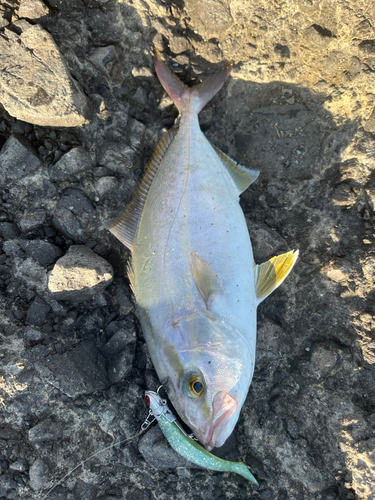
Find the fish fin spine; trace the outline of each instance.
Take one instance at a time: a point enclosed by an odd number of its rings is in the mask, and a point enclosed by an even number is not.
[[[155,47],[155,70],[158,77],[165,90],[172,99],[181,114],[185,109],[191,105],[198,114],[203,108],[214,96],[221,88],[227,79],[233,67],[233,62],[226,62],[225,67],[215,74],[206,79],[203,83],[197,85],[191,88],[183,84],[179,78],[172,72],[162,60],[160,52]]]
[[[255,266],[255,271],[256,295],[258,300],[257,305],[261,302],[277,288],[285,279],[291,271],[299,255],[299,250],[295,251],[292,251],[272,258],[266,262]]]
[[[135,234],[138,226],[138,222],[142,213],[144,206],[150,187],[158,169],[163,159],[165,154],[173,140],[177,132],[177,127],[172,127],[164,136],[159,143],[141,181],[138,186],[132,199],[123,212],[113,219],[109,220],[103,222],[104,226],[116,236],[128,249],[132,251]]]
[[[237,163],[213,145],[214,150],[218,155],[226,168],[240,194],[241,193],[246,190],[259,176],[260,172],[256,170],[252,170]]]

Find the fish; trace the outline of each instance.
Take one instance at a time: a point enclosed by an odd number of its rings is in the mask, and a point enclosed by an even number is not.
[[[253,483],[259,486],[258,482],[247,467],[243,462],[233,462],[222,459],[210,453],[199,445],[192,437],[188,435],[179,424],[176,418],[167,405],[166,401],[153,391],[146,391],[145,395],[146,401],[150,408],[150,412],[158,422],[161,429],[164,435],[174,450],[192,463],[211,470],[225,472],[234,472],[244,477]]]
[[[156,51],[155,70],[160,82],[179,110],[178,123],[167,132],[158,145],[132,200],[118,216],[103,223],[132,253],[128,265],[128,275],[135,298],[143,332],[151,359],[160,381],[177,413],[208,451],[223,445],[236,425],[253,377],[256,345],[256,311],[259,304],[285,280],[297,260],[298,250],[279,255],[255,266],[248,228],[239,201],[240,194],[257,179],[259,172],[240,165],[210,143],[200,129],[198,113],[223,86],[233,67],[233,62],[224,63],[219,71],[194,87],[185,86],[161,59],[160,53]]]

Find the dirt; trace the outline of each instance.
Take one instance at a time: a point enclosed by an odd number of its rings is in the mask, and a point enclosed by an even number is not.
[[[90,122],[75,128],[46,127],[14,118],[0,105],[0,499],[111,500],[190,499],[334,500],[375,499],[375,308],[374,304],[375,102],[375,4],[364,0],[274,2],[259,0],[165,1],[66,0],[0,1],[0,37],[21,14],[33,25],[38,24],[53,39],[76,90],[91,110]],[[143,391],[159,387],[149,359],[126,273],[128,251],[107,232],[101,221],[118,214],[127,205],[160,137],[174,122],[178,112],[154,75],[152,56],[154,45],[160,49],[171,68],[187,84],[195,84],[212,73],[223,59],[234,59],[234,69],[227,84],[199,115],[202,129],[213,144],[240,163],[261,172],[258,180],[241,196],[257,263],[291,249],[299,249],[300,259],[285,283],[259,306],[257,356],[254,377],[237,428],[220,455],[247,463],[259,482],[258,488],[239,476],[200,470],[176,459],[156,426],[139,440],[139,429],[147,414]],[[112,265],[115,279],[106,288],[90,292],[86,300],[55,300],[48,288],[49,272],[72,245],[85,245]],[[47,96],[39,90],[37,115],[63,95]],[[110,445],[114,446],[83,463],[46,496],[52,485],[91,455]],[[0,54],[0,89],[5,77],[4,57]]]

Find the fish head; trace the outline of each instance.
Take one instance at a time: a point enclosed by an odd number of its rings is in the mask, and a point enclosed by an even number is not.
[[[254,360],[250,347],[238,330],[231,325],[207,312],[198,312],[181,319],[173,324],[173,355],[170,359],[173,375],[169,375],[167,379],[168,396],[179,415],[210,452],[211,448],[222,446],[233,430],[237,422],[241,408],[245,400],[252,377]]]

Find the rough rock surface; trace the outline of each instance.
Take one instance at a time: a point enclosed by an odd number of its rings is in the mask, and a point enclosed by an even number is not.
[[[136,499],[217,500],[372,500],[375,489],[375,309],[374,305],[375,137],[375,3],[367,0],[324,0],[283,2],[231,0],[200,1],[124,0],[37,0],[0,1],[0,97],[0,161],[0,498],[40,500],[51,484],[100,449],[115,445],[90,459],[54,489],[46,499],[82,500]],[[218,449],[226,458],[246,461],[260,483],[258,490],[240,477],[178,465],[156,426],[138,442],[139,429],[147,414],[144,389],[156,389],[159,383],[148,357],[126,275],[127,250],[106,231],[100,222],[119,213],[129,201],[164,130],[171,127],[178,113],[153,73],[152,47],[157,46],[182,80],[190,86],[215,71],[221,59],[235,59],[234,69],[226,85],[199,115],[202,129],[213,144],[242,164],[261,171],[259,178],[240,198],[252,238],[256,263],[293,248],[301,250],[298,264],[286,282],[259,307],[257,357],[254,378],[232,441],[236,450]],[[48,275],[55,261],[75,244],[83,244],[114,266],[114,280],[103,292],[92,294],[83,302],[53,299],[48,289]],[[32,24],[17,19],[25,5],[44,5],[50,11]],[[91,121],[78,128],[59,128],[85,123],[87,104],[94,110]],[[23,116],[12,112],[10,105],[23,109]],[[170,468],[158,468],[168,456]]]
[[[69,74],[68,69],[51,35],[39,25],[31,25],[25,20],[20,20],[6,28],[0,39],[0,102],[9,113],[18,119],[39,125],[48,126],[73,127],[79,126],[87,122],[89,115],[88,101],[76,83]]]
[[[113,268],[107,261],[98,255],[89,248],[81,245],[72,245],[66,254],[57,261],[50,274],[48,280],[48,289],[56,300],[66,300],[72,302],[80,302],[89,300],[102,291],[111,283],[113,276]]]

